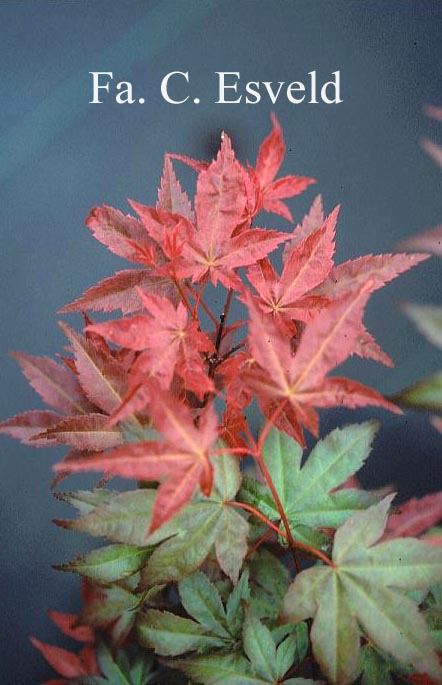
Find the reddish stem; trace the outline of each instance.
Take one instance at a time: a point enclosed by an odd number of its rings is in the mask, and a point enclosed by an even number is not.
[[[174,271],[172,278],[172,279],[180,294],[185,305],[194,320],[194,311],[181,284]]]
[[[257,509],[251,505],[240,502],[232,501],[225,502],[227,505],[243,509],[253,514],[270,528],[271,528],[281,536],[288,541],[288,534],[271,521]],[[322,560],[325,564],[334,568],[333,562],[322,552],[301,542],[293,540],[293,548],[297,548],[306,552]]]
[[[269,529],[262,535],[260,537],[249,551],[246,556],[246,558],[250,558],[259,548],[273,533],[274,532],[271,528],[267,528]]]
[[[200,304],[208,316],[217,328],[219,326],[218,322],[216,318],[208,306],[201,297],[200,300]],[[191,284],[186,282],[186,286],[190,291],[195,299],[197,299],[199,295],[199,291],[196,290]]]
[[[194,317],[193,317],[196,321],[198,318],[198,314],[199,308],[204,290],[207,284],[208,278],[208,274],[204,279],[200,285],[198,290],[196,294],[194,310]]]
[[[287,534],[258,510],[254,507],[245,503],[233,501],[225,502],[230,506],[240,508],[251,513],[276,532],[285,539],[287,540]]]
[[[273,481],[264,461],[262,452],[265,441],[276,419],[283,410],[288,400],[284,399],[267,421],[261,434],[258,440],[256,452],[254,456],[268,485],[273,497],[282,521],[287,532],[287,538],[291,549],[296,571],[298,574],[301,569],[295,550],[295,543],[292,536],[288,520],[283,506]]]
[[[226,447],[226,448],[210,451],[210,455],[213,456],[222,455],[227,453],[231,454],[246,455],[250,455],[251,451],[249,448],[241,448],[243,447],[232,448]]]

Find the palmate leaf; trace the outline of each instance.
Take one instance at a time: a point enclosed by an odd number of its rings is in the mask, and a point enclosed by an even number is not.
[[[108,449],[123,444],[123,437],[120,431],[115,427],[109,427],[108,424],[109,417],[102,414],[92,413],[87,415],[74,417],[60,421],[43,432],[36,435],[34,439],[38,441],[48,440],[60,445],[69,445],[78,450],[89,450],[96,451]]]
[[[291,213],[287,206],[282,200],[302,193],[310,184],[315,183],[315,179],[291,175],[274,180],[283,162],[286,149],[282,131],[276,116],[272,113],[272,130],[262,143],[259,150],[256,163],[255,174],[261,193],[261,205],[265,211],[279,214],[288,220],[293,221]]]
[[[329,378],[327,374],[343,362],[353,353],[361,334],[362,319],[365,306],[371,294],[372,282],[368,281],[361,287],[333,301],[321,310],[311,323],[306,325],[295,355],[293,355],[290,343],[270,318],[265,316],[249,295],[247,301],[250,316],[249,341],[252,354],[257,364],[250,369],[246,367],[241,374],[243,382],[256,393],[262,411],[279,428],[285,431],[301,444],[305,444],[302,425],[316,436],[318,432],[318,416],[315,407],[347,406],[352,408],[368,405],[377,405],[398,412],[397,407],[383,398],[379,393],[349,379],[336,377]]]
[[[164,389],[168,389],[175,372],[179,373],[190,388],[198,392],[202,398],[206,392],[214,391],[213,383],[208,378],[200,352],[213,352],[213,343],[208,336],[200,331],[198,324],[194,321],[189,322],[187,311],[181,302],[176,309],[168,298],[152,295],[147,295],[140,291],[140,298],[148,314],[144,314],[88,326],[87,331],[96,333],[125,348],[144,352],[138,358],[131,371],[131,385],[135,387],[143,382],[143,378],[156,377]]]
[[[147,267],[143,269],[128,269],[120,271],[86,290],[83,295],[61,309],[59,313],[69,313],[79,311],[100,311],[109,312],[119,309],[126,315],[142,309],[142,303],[139,296],[138,288],[147,293],[168,296],[172,300],[176,298],[176,292],[169,278],[165,276],[156,275],[154,267]]]
[[[361,468],[369,454],[378,426],[377,422],[367,422],[334,430],[314,447],[303,467],[301,469],[302,448],[286,434],[273,428],[264,444],[263,456],[289,521],[294,537],[307,543],[305,527],[316,528],[337,528],[350,516],[360,510],[365,509],[376,501],[373,496],[361,490],[344,489],[332,492]],[[277,507],[267,490],[259,484],[246,480],[240,492],[240,498],[254,505],[272,520],[278,520],[280,516]],[[318,537],[317,542],[321,543],[324,538]]]
[[[147,441],[130,443],[113,451],[90,456],[85,459],[73,459],[55,466],[55,470],[61,470],[67,473],[98,470],[114,475],[146,481],[154,481],[165,478],[158,489],[150,525],[150,532],[154,531],[180,511],[191,499],[198,485],[207,497],[211,492],[213,475],[212,465],[208,457],[208,451],[217,440],[217,417],[212,405],[208,405],[200,416],[199,427],[195,427],[191,409],[173,396],[152,383],[148,388],[150,392],[149,411],[155,426],[165,439],[156,441]]]
[[[191,678],[193,682],[205,685],[273,685],[276,680],[257,674],[250,661],[240,654],[234,654],[202,656],[185,659],[174,659],[170,665],[181,670]],[[319,685],[318,681],[302,678],[291,678],[284,681],[285,685]]]
[[[436,655],[428,627],[415,602],[404,595],[403,590],[426,588],[442,580],[442,551],[428,547],[425,543],[412,538],[376,543],[381,537],[385,528],[391,496],[366,511],[353,515],[336,533],[331,566],[317,566],[300,573],[289,589],[283,604],[282,619],[290,624],[313,617],[311,636],[314,655],[325,675],[334,683],[345,685],[354,681],[361,669],[360,640],[362,630],[373,643],[382,645],[383,649],[401,663],[436,679],[442,678],[442,669]]]
[[[137,620],[138,636],[141,644],[154,649],[156,653],[165,656],[177,656],[191,651],[206,652],[216,649],[232,650],[238,637],[237,633],[228,622],[227,614],[219,593],[215,585],[209,581],[206,575],[200,572],[196,572],[180,582],[178,587],[182,605],[191,619],[168,612],[151,609],[143,612]],[[229,599],[237,593],[235,588]]]
[[[166,536],[172,536],[154,551],[142,575],[143,586],[148,587],[165,582],[178,581],[192,573],[200,567],[214,546],[217,560],[222,570],[230,577],[233,582],[237,582],[240,570],[247,551],[248,522],[237,510],[229,506],[227,502],[234,499],[241,483],[241,475],[236,457],[227,454],[211,457],[214,470],[214,487],[209,498],[189,504],[178,515],[155,532],[146,540],[149,545],[157,544],[159,535],[162,541]]]
[[[141,546],[146,546],[146,534],[150,524],[156,493],[154,489],[145,488],[120,493],[107,491],[102,489],[93,492],[100,494],[100,498],[87,506],[85,511],[84,499],[88,495],[84,493],[58,493],[57,497],[78,507],[82,515],[73,520],[63,520],[57,519],[56,523],[62,527],[87,533],[92,536],[103,537],[113,542]],[[95,493],[89,493],[90,497]]]
[[[328,303],[328,299],[320,296],[308,297],[309,292],[324,281],[333,266],[333,256],[335,248],[335,230],[339,208],[336,208],[325,221],[323,225],[304,239],[299,245],[295,245],[287,252],[281,277],[278,277],[269,260],[264,260],[249,268],[247,274],[250,281],[259,295],[258,302],[264,312],[271,313],[276,324],[280,326],[288,326],[291,319],[307,321],[314,317],[316,311]]]

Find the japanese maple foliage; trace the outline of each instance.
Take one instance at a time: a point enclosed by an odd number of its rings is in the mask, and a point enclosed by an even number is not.
[[[302,222],[282,232],[254,225],[261,210],[294,220],[285,201],[305,191],[315,181],[304,176],[277,176],[284,161],[285,145],[281,127],[273,115],[272,130],[259,149],[255,168],[237,161],[229,136],[223,133],[217,159],[207,163],[179,155],[166,155],[156,206],[129,201],[136,217],[107,206],[93,208],[85,223],[95,238],[119,256],[137,265],[95,285],[61,311],[85,313],[83,334],[61,323],[69,344],[60,361],[14,353],[23,373],[49,408],[29,411],[2,422],[0,431],[34,446],[70,445],[71,450],[55,467],[57,483],[72,473],[98,471],[106,482],[116,475],[132,481],[132,489],[123,492],[105,487],[56,495],[76,508],[79,516],[57,524],[107,539],[111,543],[58,568],[87,578],[90,591],[79,616],[52,613],[53,620],[67,635],[87,644],[78,655],[34,640],[34,644],[63,679],[51,682],[78,685],[141,685],[164,682],[240,685],[315,683],[325,678],[334,683],[378,683],[396,673],[409,682],[442,680],[436,649],[442,647],[442,552],[425,536],[418,541],[404,535],[423,535],[440,520],[440,497],[434,497],[425,516],[417,516],[411,504],[388,517],[391,500],[355,487],[353,477],[368,456],[377,428],[373,421],[338,429],[317,443],[305,461],[305,430],[319,438],[319,409],[376,406],[395,412],[401,411],[376,390],[332,372],[353,354],[393,365],[364,325],[364,311],[374,291],[428,256],[423,254],[368,255],[336,265],[334,259],[339,207],[325,216],[319,195]],[[177,179],[172,159],[188,164],[198,174],[193,204]],[[250,407],[255,399],[265,421],[258,438],[253,435]],[[85,311],[117,311],[124,315],[95,323]],[[222,309],[211,306],[213,287],[224,302]],[[274,254],[278,247],[283,257],[280,270]],[[232,319],[233,301],[243,318]],[[248,455],[256,468],[243,464]]]

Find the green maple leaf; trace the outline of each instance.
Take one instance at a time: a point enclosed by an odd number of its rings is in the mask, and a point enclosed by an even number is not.
[[[234,499],[241,485],[241,475],[237,458],[229,454],[212,457],[214,469],[214,487],[210,497],[192,503],[184,508],[182,512],[148,538],[148,545],[157,544],[158,536],[165,537],[172,536],[164,542],[153,552],[143,573],[142,583],[145,587],[171,581],[179,581],[192,573],[201,566],[213,547],[220,567],[236,584],[247,550],[247,539],[249,531],[249,524],[240,512],[226,503]]]
[[[283,603],[282,617],[285,622],[294,623],[313,617],[311,636],[313,652],[323,672],[332,682],[345,685],[354,681],[361,670],[360,643],[362,630],[373,644],[378,645],[401,663],[436,679],[442,679],[442,673],[428,626],[417,605],[404,591],[430,587],[442,580],[442,550],[430,547],[423,542],[412,538],[402,538],[376,544],[384,532],[390,503],[394,496],[389,496],[378,504],[349,518],[336,533],[331,566],[316,566],[300,573],[289,589]]]
[[[142,546],[146,546],[147,531],[149,526],[157,490],[145,488],[124,492],[119,492],[100,489],[92,491],[81,491],[74,493],[60,493],[57,497],[75,506],[81,515],[73,520],[57,520],[56,523],[62,527],[87,533],[93,536],[104,537],[113,542]]]
[[[252,661],[238,653],[234,654],[210,655],[178,660],[174,660],[170,665],[181,670],[195,682],[205,685],[275,685],[282,681],[274,679],[271,675],[260,674],[257,661]],[[317,681],[301,678],[291,678],[284,681],[284,685],[320,685]],[[253,654],[253,658],[259,659],[258,655]],[[273,663],[268,666],[273,670]]]
[[[378,427],[376,422],[367,422],[334,430],[313,448],[304,466],[301,468],[302,448],[286,434],[273,428],[265,443],[263,456],[291,526],[294,538],[318,547],[325,543],[327,538],[316,531],[312,532],[310,528],[336,528],[357,511],[365,509],[376,501],[372,495],[361,490],[345,489],[335,492],[331,492],[344,483],[346,479],[360,469],[370,452],[372,442]],[[245,479],[240,495],[240,499],[254,505],[271,520],[278,520],[280,516],[276,505],[265,487],[252,479]]]

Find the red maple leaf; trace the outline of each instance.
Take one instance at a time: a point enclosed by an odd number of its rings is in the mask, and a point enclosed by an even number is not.
[[[48,613],[50,618],[65,635],[77,641],[85,644],[78,654],[69,651],[54,645],[50,645],[32,637],[31,642],[35,648],[39,650],[46,660],[63,679],[47,681],[46,685],[64,685],[72,681],[70,679],[99,675],[99,670],[94,648],[95,636],[95,630],[88,626],[77,626],[78,615],[50,611]]]
[[[201,281],[209,277],[215,286],[219,279],[227,288],[242,289],[242,284],[235,272],[237,268],[250,265],[265,257],[288,237],[285,233],[256,228],[244,227],[243,222],[247,199],[243,171],[236,159],[228,136],[224,133],[220,150],[217,157],[198,177],[195,205],[196,215],[196,228],[184,245],[182,253],[183,260],[176,271],[180,277],[191,277],[193,281]]]
[[[259,209],[278,214],[290,221],[294,220],[288,207],[282,200],[295,196],[301,193],[310,185],[316,181],[312,178],[290,175],[274,180],[281,166],[285,156],[286,148],[281,128],[276,116],[272,114],[273,129],[260,146],[255,169],[256,178],[260,186],[261,198]]]
[[[242,374],[243,379],[256,393],[263,413],[269,418],[278,410],[274,423],[278,426],[304,445],[302,425],[316,435],[318,431],[318,417],[314,407],[346,406],[351,408],[367,405],[377,405],[398,412],[398,408],[383,398],[379,393],[350,379],[334,377],[330,378],[326,375],[351,355],[359,335],[365,305],[373,285],[369,282],[360,289],[329,304],[317,316],[304,330],[297,350],[294,356],[289,343],[271,319],[263,315],[249,295],[248,302],[250,321],[249,342],[252,354],[257,364],[256,368],[246,369]]]
[[[130,385],[133,388],[149,378],[157,378],[164,390],[170,387],[175,371],[182,377],[188,388],[202,395],[213,390],[213,384],[206,371],[201,354],[213,351],[213,343],[207,335],[199,330],[198,321],[190,320],[185,307],[181,302],[176,309],[168,298],[140,293],[140,297],[148,313],[88,326],[86,330],[103,336],[107,339],[121,346],[141,353],[131,368]]]
[[[389,516],[386,528],[384,535],[384,539],[390,539],[400,537],[412,537],[420,536],[433,526],[439,523],[442,519],[442,492],[435,492],[427,495],[421,498],[413,498],[400,505],[398,509]],[[431,541],[431,537],[427,539]]]
[[[218,419],[211,404],[200,414],[197,428],[191,410],[168,392],[161,390],[157,384],[151,383],[149,411],[154,426],[162,436],[164,440],[152,440],[128,444],[111,452],[88,456],[84,459],[71,460],[55,466],[55,470],[71,473],[85,471],[103,471],[109,474],[144,481],[163,480],[158,489],[149,531],[152,532],[179,511],[192,497],[198,484],[205,495],[210,494],[212,486],[212,468],[209,458],[209,451],[218,438]]]
[[[335,248],[335,230],[339,208],[336,208],[321,227],[310,233],[298,244],[292,246],[291,250],[287,253],[281,276],[278,277],[269,260],[265,259],[248,269],[248,277],[258,294],[257,301],[264,312],[272,314],[276,324],[288,325],[294,318],[301,321],[309,321],[317,312],[321,308],[328,303],[328,298],[308,294],[325,280],[333,266],[333,256]]]

